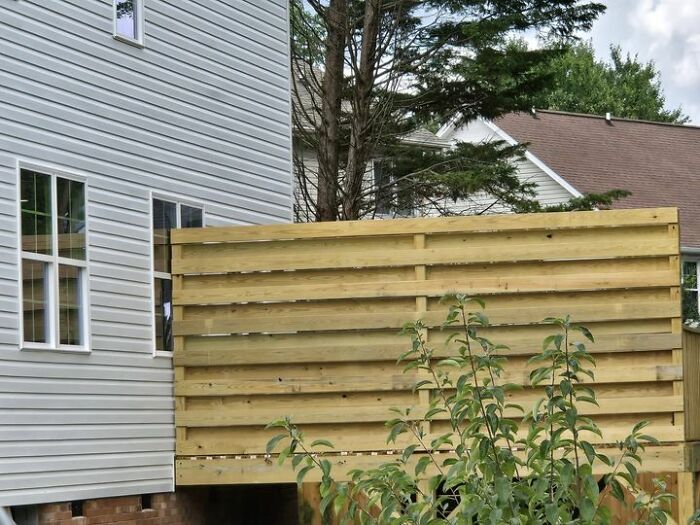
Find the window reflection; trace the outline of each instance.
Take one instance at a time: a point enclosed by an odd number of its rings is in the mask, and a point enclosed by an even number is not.
[[[27,252],[50,255],[52,251],[51,188],[51,176],[27,170],[21,170],[21,189],[22,251]]]
[[[121,36],[133,39],[137,39],[137,25],[135,4],[135,0],[117,0],[115,5],[116,13],[116,33]]]
[[[57,183],[58,229],[59,256],[72,259],[85,260],[85,205],[84,186],[82,182],[58,178]]]
[[[23,320],[24,342],[43,343],[48,342],[47,336],[49,332],[48,323],[48,264],[43,262],[28,260],[22,260]]]
[[[74,345],[78,346],[82,344],[81,329],[81,317],[80,310],[82,290],[81,289],[81,268],[73,266],[63,265],[59,265],[59,324],[60,344],[65,345]]]
[[[192,207],[185,205],[181,205],[181,228],[198,228],[203,226],[203,212],[201,208]]]
[[[172,317],[172,281],[168,279],[154,278],[155,300],[155,314],[156,336],[156,350],[172,352],[173,348]]]
[[[175,203],[154,199],[153,202],[153,239],[154,261],[154,271],[166,273],[170,273],[171,269],[170,231],[177,226],[177,207]]]

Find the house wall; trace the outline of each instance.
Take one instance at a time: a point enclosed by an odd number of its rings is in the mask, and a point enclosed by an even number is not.
[[[516,162],[517,174],[522,181],[536,184],[536,199],[544,205],[554,205],[568,201],[573,195],[558,183],[543,170],[528,158]],[[478,119],[467,124],[461,125],[455,129],[449,128],[440,137],[455,142],[479,143],[503,140],[482,120]],[[471,209],[476,211],[488,208],[490,213],[508,213],[508,209],[497,204],[493,205],[495,199],[491,195],[483,194],[476,196],[468,202],[458,202],[454,204],[455,208]]]
[[[207,225],[287,222],[291,217],[290,135],[287,0],[238,1],[234,0],[145,0],[145,47],[141,49],[112,38],[112,0],[0,0],[0,271],[0,507],[173,490],[174,435],[171,358],[154,357],[151,276],[150,191],[204,204]],[[87,179],[91,353],[27,352],[19,348],[18,163],[27,161],[81,174]]]

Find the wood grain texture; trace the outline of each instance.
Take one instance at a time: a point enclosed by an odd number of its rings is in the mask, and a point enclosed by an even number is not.
[[[622,438],[637,421],[648,420],[664,446],[647,453],[649,470],[677,472],[688,466],[682,437],[695,425],[685,414],[693,389],[685,387],[693,358],[681,350],[677,212],[669,209],[535,215],[431,219],[207,229],[175,232],[174,271],[179,277],[175,292],[176,377],[178,480],[179,484],[294,481],[293,474],[262,457],[271,434],[263,428],[271,420],[290,415],[313,439],[327,437],[337,444],[337,464],[377,462],[366,454],[387,449],[384,422],[391,417],[390,407],[414,408],[413,417],[420,420],[434,392],[428,387],[412,388],[423,376],[418,373],[403,374],[395,359],[408,349],[408,339],[397,334],[405,322],[420,319],[425,325],[424,336],[440,358],[455,351],[444,343],[453,330],[441,328],[447,309],[438,299],[446,294],[460,292],[485,298],[491,326],[483,330],[484,335],[509,347],[501,353],[511,360],[501,380],[524,387],[510,397],[528,411],[542,391],[530,386],[528,358],[540,351],[542,339],[554,331],[543,318],[568,314],[591,329],[597,340],[588,346],[598,361],[594,382],[601,406],[580,408],[600,423],[604,439],[590,438],[606,446]],[[425,428],[431,436],[446,431],[447,422],[437,417]],[[195,457],[259,455],[242,459],[186,459]],[[511,409],[507,415],[517,419],[521,413]]]

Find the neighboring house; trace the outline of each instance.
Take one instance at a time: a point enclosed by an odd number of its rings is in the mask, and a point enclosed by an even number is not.
[[[599,193],[615,189],[629,190],[632,195],[614,203],[613,208],[676,206],[680,209],[685,298],[684,305],[686,318],[698,318],[698,275],[700,267],[700,127],[539,110],[531,113],[509,114],[493,122],[482,119],[461,126],[447,125],[437,135],[453,142],[477,142],[497,140],[528,145],[525,161],[518,163],[519,174],[523,179],[537,183],[537,198],[544,204],[555,204],[586,193]]]
[[[225,1],[160,0],[0,0],[0,507],[173,491],[174,420],[169,228],[190,226],[287,222],[291,219],[291,143],[287,0]]]
[[[299,222],[310,222],[315,220],[315,210],[312,204],[316,202],[319,165],[316,151],[309,142],[315,140],[320,119],[320,109],[321,102],[314,79],[320,78],[321,74],[317,71],[310,74],[310,80],[302,79],[297,68],[293,68],[293,110],[295,114],[293,129],[294,133],[293,159],[295,180],[295,192],[294,219]],[[396,206],[395,193],[397,189],[384,167],[392,160],[378,152],[368,164],[364,179],[365,189],[378,192],[372,199],[376,207],[366,213],[366,218],[385,218],[414,215],[413,210]],[[442,150],[450,147],[450,142],[440,138],[434,133],[425,128],[418,128],[398,138],[400,143],[430,150]],[[346,114],[351,111],[351,104],[345,100],[342,105],[342,111]]]

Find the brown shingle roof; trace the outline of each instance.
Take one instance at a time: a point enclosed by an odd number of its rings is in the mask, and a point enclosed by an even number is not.
[[[614,189],[624,189],[630,191],[632,195],[615,203],[616,208],[675,206],[680,209],[682,246],[700,248],[700,127],[657,123],[625,119],[614,119],[609,124],[604,117],[540,110],[534,116],[528,113],[509,114],[496,121],[497,125],[518,142],[530,143],[529,150],[549,167],[582,193],[602,192]]]

